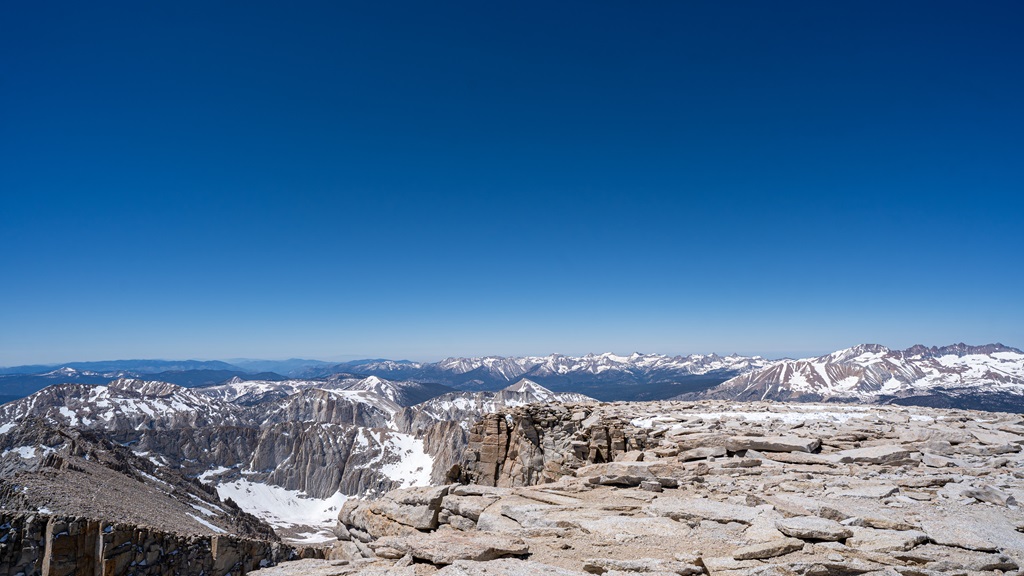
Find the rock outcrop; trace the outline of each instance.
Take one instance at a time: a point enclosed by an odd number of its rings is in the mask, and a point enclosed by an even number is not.
[[[349,501],[340,513],[333,559],[305,565],[308,574],[425,574],[696,575],[750,576],[771,574],[809,576],[870,574],[915,576],[1019,574],[1024,562],[1024,519],[1016,503],[1024,494],[1024,419],[1020,415],[894,407],[666,402],[662,403],[519,407],[485,418],[473,427],[464,476],[495,485],[457,484],[392,492],[377,501]],[[268,576],[289,573],[286,565],[259,572]],[[927,461],[927,455],[942,455],[942,463]],[[707,449],[706,457],[696,460],[694,450]]]
[[[801,402],[829,401],[967,408],[1000,411],[1024,411],[1024,351],[998,344],[971,346],[962,343],[940,347],[914,346],[905,350],[893,350],[877,344],[863,344],[815,358],[781,360],[759,369],[739,375],[710,389],[680,395],[678,399],[691,400],[699,399],[762,400]]]
[[[629,450],[640,454],[649,446],[648,432],[611,413],[598,410],[596,403],[582,404],[537,404],[513,408],[486,415],[481,421],[470,428],[466,456],[462,465],[462,479],[466,482],[490,486],[526,486],[554,481],[589,463],[611,462]]]
[[[26,513],[0,512],[0,574],[34,576],[119,576],[123,575],[162,576],[185,574],[206,574],[212,576],[225,576],[229,574],[244,574],[296,557],[296,550],[282,543],[247,539],[226,535],[202,536],[164,532],[143,526],[107,522],[85,518]]]

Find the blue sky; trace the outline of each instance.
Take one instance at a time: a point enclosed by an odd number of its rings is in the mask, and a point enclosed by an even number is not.
[[[0,365],[114,358],[385,357],[430,360],[452,355],[618,352],[806,354],[872,341],[889,345],[1003,342],[1024,347],[1022,191],[1024,187],[1024,37],[1020,2],[757,2],[588,2],[338,3],[4,3],[0,18]]]

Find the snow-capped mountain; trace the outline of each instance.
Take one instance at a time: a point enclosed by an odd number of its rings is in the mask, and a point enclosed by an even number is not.
[[[241,425],[244,419],[241,408],[235,404],[219,402],[195,390],[167,383],[129,379],[119,379],[103,385],[62,384],[48,387],[30,396],[0,406],[0,424],[17,422],[28,417],[40,417],[54,424],[84,429],[112,431],[148,429],[166,429],[188,427]]]
[[[342,364],[331,367],[318,367],[312,375],[322,376],[334,371],[378,376],[383,378],[438,383],[464,390],[499,390],[525,377],[558,392],[577,391],[605,400],[628,400],[666,398],[680,393],[707,388],[740,374],[767,366],[771,362],[759,357],[704,355],[676,356],[634,353],[628,356],[605,353],[574,357],[556,354],[546,356],[512,357],[491,356],[475,358],[448,358],[436,363],[381,361]]]
[[[255,417],[264,424],[296,422],[326,423],[348,425],[369,428],[385,428],[393,416],[401,407],[389,399],[367,390],[347,390],[308,388],[282,399],[251,407]]]
[[[963,344],[941,347],[914,346],[905,350],[893,350],[877,344],[863,344],[815,358],[779,361],[760,370],[741,375],[703,393],[687,395],[687,397],[722,398],[741,400],[761,400],[891,402],[929,405],[1011,410],[1024,410],[1024,352],[998,344],[971,346]]]
[[[465,391],[448,393],[403,410],[395,418],[396,424],[400,429],[416,432],[422,431],[433,423],[447,421],[460,423],[466,428],[485,414],[498,411],[501,409],[535,403],[545,403],[549,402],[568,403],[597,402],[593,398],[577,393],[556,393],[528,379],[523,379],[499,391]]]
[[[400,406],[411,406],[452,391],[453,389],[443,385],[434,383],[423,383],[412,381],[400,381],[386,380],[373,375],[365,378],[354,378],[330,379],[326,385],[333,389],[355,391],[360,390],[372,392],[393,402]]]
[[[412,407],[400,405],[418,394],[430,396],[449,389],[443,386],[391,381],[376,376],[320,380],[266,381],[235,381],[208,388],[188,388],[163,382],[124,378],[96,386],[68,384],[50,386],[30,396],[0,406],[0,444],[11,448],[0,457],[0,481],[53,452],[52,443],[40,441],[38,445],[22,442],[27,421],[51,430],[80,430],[122,446],[150,466],[196,479],[288,534],[327,539],[339,507],[347,497],[379,494],[395,488],[430,483],[435,476],[442,477],[466,446],[465,422],[445,419],[478,418],[485,410],[534,402],[573,402],[590,400],[579,394],[558,394],[525,379],[500,392],[458,392],[466,398],[452,402],[446,411],[431,399]],[[406,419],[423,423],[418,429],[405,424]]]
[[[282,381],[246,380],[239,377],[234,377],[224,384],[196,389],[198,393],[211,397],[219,401],[248,406],[271,400],[285,398],[302,390],[325,386],[324,381],[314,380],[286,380]]]
[[[285,380],[281,381],[247,380],[236,377],[224,384],[197,389],[199,393],[210,396],[222,401],[243,405],[254,405],[273,399],[284,398],[304,390],[310,389],[368,391],[385,398],[401,406],[410,406],[453,390],[440,384],[387,380],[374,376],[363,378],[351,378],[347,374],[327,379],[315,380]]]

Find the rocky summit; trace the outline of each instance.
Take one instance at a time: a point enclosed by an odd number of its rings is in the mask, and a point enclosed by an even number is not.
[[[396,490],[374,500],[348,500],[339,513],[336,543],[326,559],[289,562],[255,572],[260,575],[566,575],[857,575],[922,576],[1020,573],[1024,557],[1024,516],[1017,504],[1024,496],[1024,416],[1014,414],[912,407],[704,401],[698,402],[536,404],[500,410],[473,425],[457,483]]]

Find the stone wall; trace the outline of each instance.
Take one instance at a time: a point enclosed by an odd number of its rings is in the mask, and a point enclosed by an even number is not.
[[[240,538],[226,535],[209,536],[187,535],[163,532],[144,527],[79,518],[51,516],[36,513],[0,512],[0,576],[74,576],[116,576],[132,574],[140,576],[191,575],[205,574],[212,576],[240,575],[294,557],[294,549],[281,543]]]
[[[487,415],[470,429],[467,449],[461,467],[461,481],[486,486],[509,487],[528,486],[556,481],[560,477],[573,474],[580,466],[614,461],[621,453],[646,450],[650,441],[647,429],[632,426],[627,420],[606,411],[595,412],[596,404],[531,404]]]

